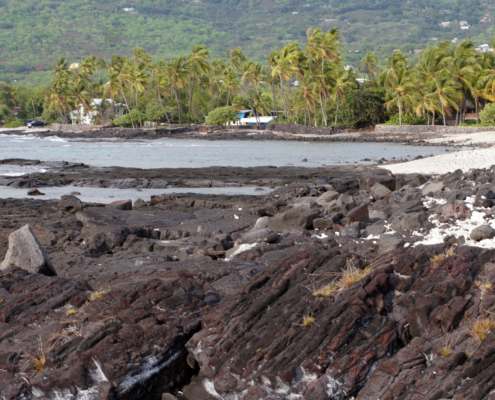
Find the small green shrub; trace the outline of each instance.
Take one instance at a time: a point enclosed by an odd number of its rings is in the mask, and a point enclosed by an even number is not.
[[[13,120],[13,117],[12,112],[8,106],[1,104],[0,105],[0,122],[3,121],[6,123],[7,123]]]
[[[495,103],[488,103],[483,110],[479,112],[479,116],[481,121],[481,123],[486,124],[495,125]]]
[[[3,128],[14,128],[18,127],[25,126],[25,123],[19,120],[15,120],[3,125]]]
[[[131,110],[130,113],[126,114],[121,117],[114,120],[111,123],[113,127],[132,127],[132,122],[134,122],[134,127],[139,126],[139,118],[138,111],[136,110]]]
[[[152,102],[147,105],[146,110],[144,117],[146,121],[162,123],[168,122],[164,111],[160,104],[155,102]]]
[[[491,127],[495,126],[495,124],[493,123],[476,123],[476,120],[469,120],[464,123],[459,125],[459,126],[464,127]]]
[[[206,118],[205,125],[219,125],[224,126],[228,121],[233,121],[239,118],[237,113],[232,107],[229,106],[225,107],[221,107],[211,111]]]
[[[425,125],[427,124],[427,120],[425,117],[419,116],[413,113],[403,113],[402,116],[402,125]],[[385,125],[399,125],[399,114],[393,114],[390,119]]]

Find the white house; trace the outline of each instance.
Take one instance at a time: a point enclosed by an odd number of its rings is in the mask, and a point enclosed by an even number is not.
[[[451,22],[443,22],[439,24],[441,27],[449,27],[451,24]]]
[[[465,31],[469,30],[469,26],[461,26],[460,29],[464,31]]]
[[[483,44],[479,46],[475,49],[481,53],[486,53],[495,51],[491,48],[491,46],[487,44]]]
[[[242,118],[232,122],[229,122],[229,125],[239,126],[248,125],[257,125],[258,121],[261,126],[263,126],[268,124],[274,119],[271,115],[270,117],[266,116],[259,116],[258,118],[254,117],[252,117]]]
[[[466,21],[460,21],[459,24],[461,27],[464,26],[468,26],[468,22]]]
[[[103,99],[93,99],[93,100],[90,106],[91,111],[87,109],[81,104],[78,109],[71,112],[70,116],[74,124],[94,124],[99,111],[99,108],[103,101]],[[109,106],[109,109],[113,108],[113,114],[110,119],[115,119],[124,116],[124,105],[116,103],[111,99],[105,99]]]

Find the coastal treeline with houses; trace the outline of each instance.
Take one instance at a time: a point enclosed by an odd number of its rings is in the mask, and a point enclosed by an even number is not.
[[[31,89],[9,82],[0,85],[0,118],[10,126],[20,125],[30,118],[41,118],[47,122],[109,124],[126,127],[143,127],[145,122],[169,124],[184,124],[201,123],[217,109],[229,107],[230,112],[217,113],[234,120],[236,110],[250,110],[257,126],[262,116],[275,116],[277,121],[317,126],[346,125],[350,127],[367,127],[378,123],[403,124],[495,124],[495,54],[492,50],[480,52],[470,40],[454,44],[447,40],[414,56],[397,51],[382,65],[371,50],[363,57],[357,69],[345,64],[342,55],[345,51],[340,31],[335,28],[326,31],[310,28],[307,32],[307,43],[303,48],[295,41],[267,55],[264,64],[250,60],[239,47],[227,51],[224,58],[212,58],[206,45],[193,45],[190,54],[174,57],[167,61],[154,58],[142,48],[135,48],[131,57],[115,55],[108,60],[91,56],[72,64],[63,56],[51,65],[52,84]],[[115,107],[122,109],[124,114],[115,120]]]

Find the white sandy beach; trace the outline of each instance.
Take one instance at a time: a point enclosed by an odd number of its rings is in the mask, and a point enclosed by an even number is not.
[[[418,160],[392,165],[383,166],[380,168],[389,169],[393,174],[410,173],[435,174],[443,174],[460,169],[464,172],[478,168],[489,168],[495,164],[495,130],[494,132],[481,132],[466,134],[455,134],[445,135],[440,138],[433,138],[428,140],[429,143],[440,143],[445,144],[449,142],[455,142],[459,144],[471,145],[485,143],[494,147],[463,151],[459,151]]]
[[[443,174],[460,169],[464,172],[478,168],[489,168],[495,164],[495,147],[464,151],[460,151],[408,162],[397,164],[382,166],[380,167],[391,171],[395,174],[417,173],[426,174]]]

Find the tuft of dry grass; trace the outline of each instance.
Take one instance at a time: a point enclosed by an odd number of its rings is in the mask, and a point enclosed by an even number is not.
[[[313,314],[309,315],[307,315],[303,316],[303,321],[301,325],[303,327],[307,327],[311,325],[315,322],[315,317],[314,319]]]
[[[66,314],[68,316],[72,316],[76,314],[77,314],[77,310],[73,309],[71,309],[67,311]]]
[[[357,262],[348,259],[345,268],[339,273],[332,274],[331,276],[335,277],[333,281],[326,285],[322,286],[318,289],[314,289],[312,292],[315,297],[321,296],[322,297],[330,297],[338,294],[344,290],[351,287],[355,284],[361,281],[378,267],[384,259],[382,259],[367,265],[362,269],[357,266]]]
[[[101,298],[105,292],[104,290],[100,291],[96,291],[91,294],[89,301],[91,302],[96,300],[97,299]]]
[[[355,284],[363,280],[373,269],[369,266],[368,266],[361,270],[362,269],[357,268],[355,264],[348,262],[346,269],[342,271],[342,277],[340,281],[343,288],[350,288]]]
[[[52,348],[49,344],[51,341],[51,339],[43,345],[41,338],[38,338],[38,348],[35,354],[31,355],[24,356],[22,357],[27,358],[28,362],[26,366],[30,363],[34,369],[36,373],[43,372],[46,361],[46,352]]]
[[[330,297],[335,294],[339,291],[339,285],[335,282],[331,282],[331,283],[318,289],[312,292],[315,297],[321,296],[324,297]]]
[[[451,355],[452,353],[452,349],[449,345],[445,345],[442,349],[440,353],[441,358],[442,357],[446,357]]]
[[[437,263],[445,259],[446,257],[446,255],[442,253],[443,254],[439,254],[431,258],[431,261],[436,264]]]
[[[477,319],[471,326],[469,332],[470,335],[479,342],[483,341],[488,335],[495,327],[495,321],[493,317],[489,316],[490,317],[481,318]]]

